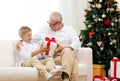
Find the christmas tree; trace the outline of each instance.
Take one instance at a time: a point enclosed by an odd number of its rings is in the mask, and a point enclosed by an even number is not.
[[[85,10],[86,14],[85,15],[85,22],[84,20],[85,26],[86,26],[84,30],[81,30],[80,36],[80,40],[82,43],[82,47],[88,47],[92,48],[93,52],[93,63],[96,64],[104,64],[106,65],[105,69],[108,70],[110,67],[110,61],[113,57],[117,57],[120,58],[120,8],[118,8],[118,2],[114,0],[92,0],[88,2],[89,4],[88,8],[86,9]]]

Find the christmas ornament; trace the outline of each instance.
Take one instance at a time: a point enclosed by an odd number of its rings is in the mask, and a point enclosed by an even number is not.
[[[116,12],[120,12],[120,8],[118,8],[117,7]]]
[[[102,42],[103,41],[97,41],[97,45],[100,46],[101,46]]]
[[[89,36],[91,37],[94,36],[95,32],[89,32]]]
[[[105,46],[103,42],[101,45],[103,48]]]
[[[92,5],[93,8],[95,8],[95,5]]]
[[[93,14],[93,18],[96,18],[95,14],[94,16]]]
[[[105,37],[108,35],[104,34],[102,35]]]
[[[92,46],[92,42],[90,42],[86,45],[88,46]]]
[[[105,25],[109,26],[111,24],[111,20],[110,19],[106,19],[104,22]]]
[[[110,8],[107,8],[106,10],[107,14],[110,10]]]
[[[94,20],[97,24],[98,20],[96,17]]]
[[[110,8],[111,13],[113,10],[114,12],[114,8]]]
[[[90,5],[90,9],[94,8],[92,6],[92,5]]]
[[[111,32],[109,32],[108,34],[110,37],[111,33]]]
[[[104,20],[100,18],[97,20],[102,21]]]
[[[102,47],[100,47],[101,52],[104,48]]]
[[[108,44],[113,45],[113,43],[111,42]]]
[[[100,3],[96,3],[96,8],[100,9],[101,7],[102,9],[102,5]]]
[[[112,21],[111,25],[114,26],[114,23]]]
[[[111,41],[113,44],[117,43],[117,41],[118,40],[114,39]]]
[[[91,26],[92,25],[88,25],[89,29]]]
[[[106,18],[106,15],[104,14],[103,13],[102,18]]]
[[[99,0],[100,3],[104,1],[103,0]]]
[[[86,11],[86,16],[88,16],[88,11]]]

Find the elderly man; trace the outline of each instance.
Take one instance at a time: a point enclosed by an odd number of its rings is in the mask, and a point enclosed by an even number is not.
[[[49,38],[53,37],[56,38],[57,42],[59,45],[57,49],[55,51],[55,55],[54,59],[55,63],[61,65],[62,67],[62,77],[64,81],[78,81],[78,65],[75,57],[75,53],[77,50],[80,44],[79,39],[75,31],[69,26],[65,26],[62,21],[62,15],[58,12],[55,12],[51,13],[51,14],[49,18],[49,21],[48,22],[49,26],[46,26],[42,29],[33,37],[33,41],[35,42],[40,40],[44,40],[46,36],[47,37],[51,37]]]

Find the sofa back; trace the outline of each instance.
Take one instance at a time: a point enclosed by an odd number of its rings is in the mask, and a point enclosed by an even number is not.
[[[15,62],[16,64],[15,60],[14,49],[14,41],[12,40],[0,40],[0,67],[10,67],[15,66]]]

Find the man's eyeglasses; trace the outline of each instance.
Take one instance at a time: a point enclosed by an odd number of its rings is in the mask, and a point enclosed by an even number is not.
[[[56,26],[59,22],[58,21],[53,24],[52,24],[47,21],[47,22],[49,25],[50,26]]]

